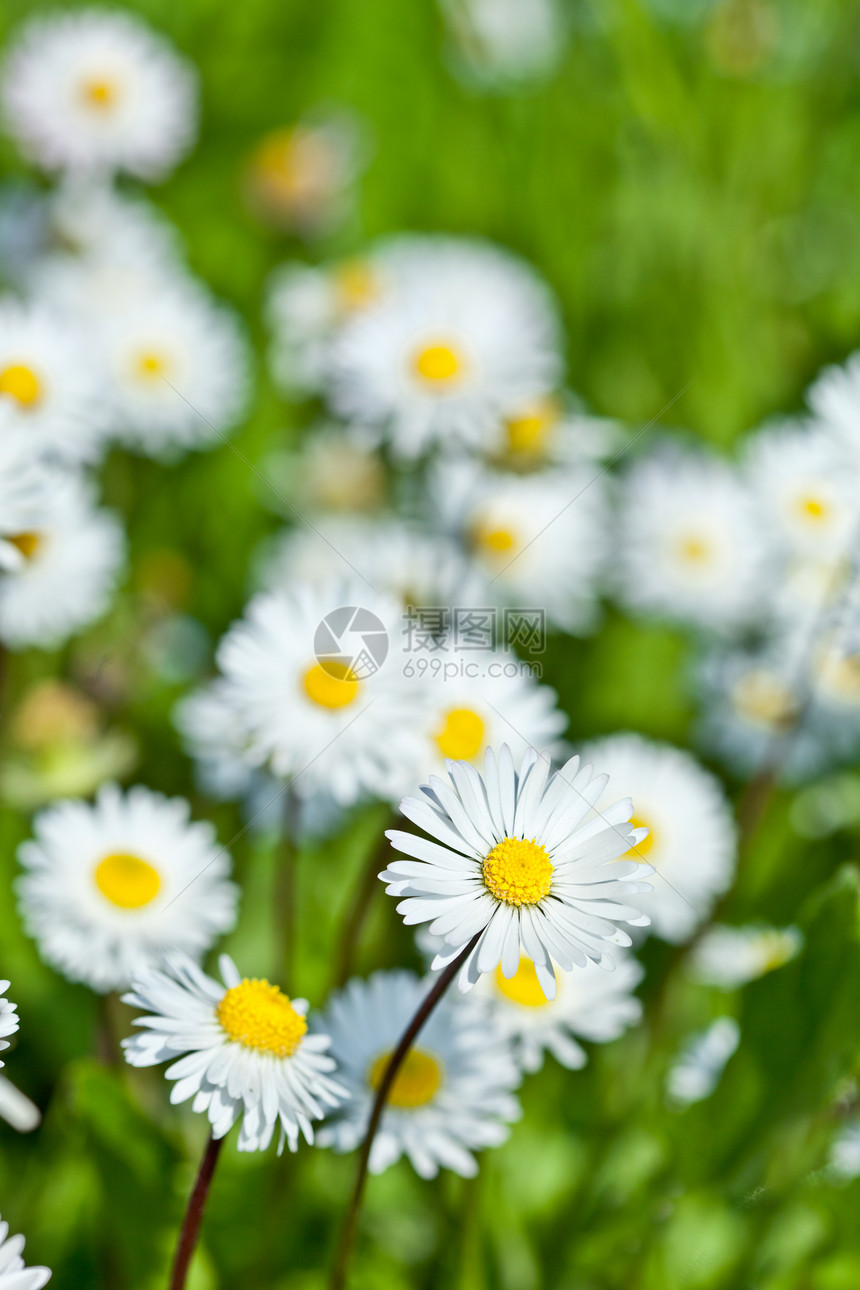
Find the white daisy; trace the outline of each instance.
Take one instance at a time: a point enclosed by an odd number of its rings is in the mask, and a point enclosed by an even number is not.
[[[347,323],[335,341],[331,357],[331,397],[336,410],[349,419],[378,426],[398,456],[416,457],[437,443],[461,443],[478,447],[487,441],[507,407],[555,384],[561,371],[559,325],[555,303],[543,282],[521,260],[491,244],[463,239],[411,236],[389,241],[382,250],[386,267],[397,287]]]
[[[168,280],[154,280],[122,314],[105,317],[98,338],[106,366],[114,434],[124,443],[148,455],[167,458],[183,450],[212,445],[242,418],[248,395],[248,358],[243,334],[233,313],[213,301],[206,291],[196,283],[175,276]]]
[[[138,18],[123,12],[93,9],[32,19],[19,33],[7,56],[2,78],[2,97],[7,127],[28,156],[44,169],[101,172],[124,170],[145,179],[156,179],[169,171],[191,146],[196,131],[197,83],[194,68]]]
[[[140,785],[124,792],[111,783],[100,788],[93,805],[77,799],[60,802],[35,816],[33,840],[22,843],[17,853],[24,872],[17,882],[21,916],[30,935],[36,939],[43,958],[72,981],[80,981],[101,992],[127,987],[134,973],[173,947],[200,956],[218,936],[234,927],[238,890],[229,880],[230,860],[209,822],[191,822],[189,804],[182,798],[169,799]]]
[[[578,466],[601,461],[621,448],[623,440],[619,423],[585,413],[574,396],[550,391],[509,407],[497,425],[493,442],[487,445],[487,455],[499,468],[521,472],[533,471],[552,466]]]
[[[0,1220],[0,1290],[41,1290],[51,1278],[51,1270],[43,1266],[35,1266],[26,1268],[22,1257],[25,1241],[21,1235],[9,1237],[9,1224]]]
[[[297,793],[303,797],[325,787],[344,806],[368,794],[392,801],[415,774],[421,749],[420,730],[421,691],[403,677],[398,652],[400,606],[359,583],[330,583],[318,585],[296,584],[290,591],[259,595],[250,603],[244,619],[232,627],[218,647],[218,661],[224,680],[220,693],[235,721],[236,739],[252,766],[267,767],[278,777],[292,778]]]
[[[668,448],[636,463],[628,472],[622,488],[618,508],[618,578],[621,597],[631,610],[714,630],[736,630],[755,618],[768,585],[769,545],[760,513],[747,489],[730,466],[713,457]]]
[[[293,499],[303,511],[333,512],[338,514],[371,513],[382,509],[385,499],[387,482],[384,464],[379,449],[352,430],[327,421],[313,426],[297,452],[275,451],[264,455],[260,469],[286,499]],[[262,501],[281,514],[295,514],[266,488]]]
[[[736,832],[731,809],[719,780],[685,751],[626,732],[591,742],[582,750],[582,757],[605,770],[611,783],[622,784],[633,800],[632,824],[648,829],[648,835],[631,851],[630,859],[647,861],[655,872],[652,891],[642,896],[637,903],[650,918],[652,931],[663,939],[676,944],[689,938],[699,923],[707,917],[716,899],[731,885],[736,861]],[[598,813],[611,799],[606,795],[594,804]]]
[[[0,576],[0,640],[13,649],[29,646],[52,648],[105,613],[125,558],[125,538],[117,518],[110,512],[95,507],[92,484],[76,474],[55,472],[51,477],[50,502],[40,517],[33,516],[31,527],[15,535],[5,535],[5,542],[14,546],[23,558],[14,569],[7,568]]]
[[[54,254],[45,257],[44,275],[55,272],[58,265],[66,259],[97,263],[134,265],[138,271],[165,272],[179,263],[181,247],[178,231],[158,210],[139,196],[130,196],[107,182],[98,182],[89,177],[72,176],[58,186],[50,196],[48,215],[50,236],[54,245]]]
[[[490,1004],[495,1025],[514,1045],[518,1062],[527,1073],[541,1069],[546,1050],[568,1069],[578,1069],[586,1064],[587,1056],[577,1039],[600,1043],[612,1041],[641,1018],[642,1004],[632,993],[644,975],[644,969],[631,954],[617,954],[615,971],[609,973],[590,962],[569,972],[556,971],[558,993],[553,1001],[546,998],[531,960],[523,956],[513,977],[505,978],[500,967],[481,978],[476,987]]]
[[[92,461],[101,453],[107,431],[104,390],[91,348],[69,322],[60,318],[43,302],[25,304],[6,296],[0,303],[0,403],[10,415],[10,431],[24,438],[37,451],[47,453],[64,462]]]
[[[815,558],[844,559],[857,525],[849,476],[846,472],[844,457],[830,436],[818,428],[778,424],[760,431],[747,443],[746,469],[753,492],[770,531],[788,553]]]
[[[548,470],[521,476],[494,471],[465,460],[441,461],[431,477],[430,498],[438,518],[459,536],[485,581],[484,603],[528,609],[543,608],[548,625],[579,635],[593,629],[597,615],[600,578],[603,574],[608,541],[609,519],[605,482],[596,470]]]
[[[564,47],[564,26],[557,0],[439,0],[455,48],[452,52],[455,68],[471,80],[492,86],[537,80],[548,76],[561,57]]]
[[[645,830],[629,825],[633,805],[629,798],[614,803],[597,816],[592,809],[608,780],[575,757],[551,777],[548,761],[529,750],[517,773],[509,747],[503,745],[498,756],[488,748],[483,778],[469,762],[448,762],[448,783],[434,776],[422,789],[426,800],[407,796],[400,804],[400,811],[437,841],[392,829],[387,834],[394,847],[414,859],[393,861],[381,876],[407,925],[430,923],[430,931],[444,939],[445,948],[432,963],[434,969],[453,961],[475,936],[480,937],[458,975],[463,992],[500,964],[507,979],[518,970],[522,953],[533,961],[547,999],[556,997],[555,961],[565,972],[591,961],[613,967],[607,946],[630,946],[630,937],[614,924],[647,925],[649,919],[627,901],[650,889],[647,883],[625,881],[631,875],[644,878],[652,871],[629,861],[612,863],[645,837]]]
[[[703,983],[717,986],[725,990],[732,990],[744,985],[789,962],[798,955],[803,945],[803,936],[799,929],[793,926],[781,929],[758,925],[741,926],[715,925],[708,929],[695,948],[692,959],[694,974]]]
[[[522,1079],[508,1043],[495,1029],[485,1009],[476,1002],[448,998],[438,1005],[421,1031],[394,1080],[370,1154],[369,1170],[380,1174],[405,1155],[421,1178],[434,1177],[442,1166],[470,1178],[479,1170],[473,1151],[502,1144],[508,1136],[507,1124],[522,1114],[514,1092]],[[428,991],[428,983],[412,973],[398,970],[374,973],[367,981],[355,979],[331,998],[321,1022],[329,1035],[339,1074],[351,1097],[319,1131],[318,1143],[344,1153],[357,1148],[363,1140],[375,1094],[393,1051]]]
[[[9,980],[2,980],[0,984],[0,1051],[10,1048],[9,1037],[17,1032],[19,1025],[19,1020],[17,1014],[17,1005],[4,997],[10,985]],[[0,1068],[4,1063],[0,1060]]]
[[[807,392],[807,402],[822,424],[826,432],[832,434],[839,450],[851,460],[856,468],[860,463],[860,429],[858,425],[858,410],[860,406],[860,352],[850,356],[842,366],[834,365],[824,368]]]
[[[666,1083],[666,1091],[669,1102],[679,1108],[707,1099],[715,1090],[727,1063],[736,1050],[740,1041],[740,1028],[735,1018],[724,1016],[714,1021],[708,1029],[692,1036],[684,1046],[680,1054],[669,1070]]]
[[[354,205],[354,186],[366,154],[360,123],[345,112],[310,117],[293,126],[276,129],[263,138],[252,154],[247,173],[248,194],[252,205],[268,222],[306,237],[315,237],[331,232],[352,213]]]
[[[19,545],[21,534],[32,530],[40,521],[50,504],[52,473],[46,469],[38,452],[33,445],[15,433],[13,414],[0,402],[0,571],[18,570],[24,567],[26,557]]]
[[[175,1082],[169,1099],[176,1105],[193,1098],[192,1110],[207,1113],[214,1139],[224,1138],[237,1119],[242,1119],[237,1146],[240,1151],[266,1150],[279,1126],[279,1154],[285,1142],[295,1152],[300,1134],[311,1144],[314,1138],[312,1123],[341,1101],[346,1092],[330,1076],[336,1064],[327,1053],[331,1042],[326,1034],[308,1032],[306,999],[290,999],[266,980],[242,978],[232,960],[225,954],[218,960],[224,985],[208,976],[187,956],[178,952],[166,958],[166,972],[150,968],[141,971],[123,1001],[150,1014],[135,1019],[142,1031],[123,1041],[126,1061],[139,1068],[172,1061],[164,1076]]]

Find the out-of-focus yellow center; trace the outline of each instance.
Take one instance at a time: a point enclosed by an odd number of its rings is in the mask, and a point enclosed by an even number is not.
[[[365,308],[378,299],[381,293],[381,285],[371,264],[359,258],[344,260],[333,269],[332,274],[339,309],[344,313],[351,314]]]
[[[732,691],[732,701],[737,711],[751,721],[779,730],[790,728],[796,713],[796,701],[789,687],[777,676],[761,668],[747,673],[738,680]]]
[[[40,402],[42,395],[42,385],[36,373],[28,366],[21,364],[11,364],[0,372],[0,395],[4,395],[13,399],[23,408],[32,408]]]
[[[216,1015],[222,1027],[232,1041],[249,1048],[281,1058],[289,1057],[297,1050],[307,1030],[307,1021],[292,1005],[290,999],[276,986],[265,980],[245,978],[240,984],[228,990],[217,1006]]]
[[[105,856],[96,867],[94,875],[95,882],[102,895],[114,906],[124,909],[139,909],[151,903],[161,890],[161,879],[156,867],[134,853],[116,852]]]
[[[116,103],[119,95],[116,83],[104,77],[90,77],[83,81],[81,88],[81,97],[88,106],[101,111],[110,110]]]
[[[652,825],[644,818],[635,815],[631,817],[630,823],[633,828],[646,827],[649,831],[646,837],[627,852],[623,858],[640,862],[645,860],[655,843],[655,833]]]
[[[543,455],[554,430],[560,420],[560,407],[555,399],[547,398],[538,401],[529,408],[524,410],[518,415],[508,418],[505,423],[508,453],[514,456],[538,456]]]
[[[416,353],[414,359],[414,367],[417,374],[430,385],[447,385],[457,380],[463,373],[464,359],[453,344],[439,342],[420,349]]]
[[[679,539],[677,546],[677,551],[680,558],[686,563],[694,565],[703,565],[711,558],[712,550],[710,543],[700,535],[690,534]]]
[[[170,364],[165,356],[155,351],[145,351],[136,356],[134,365],[136,374],[142,378],[150,380],[165,376]]]
[[[305,694],[313,702],[322,707],[333,710],[348,706],[354,702],[360,690],[360,683],[348,666],[334,661],[327,661],[325,668],[318,663],[310,666],[305,673],[302,682]]]
[[[797,511],[802,521],[817,525],[828,522],[831,514],[831,508],[828,502],[813,493],[797,499]]]
[[[436,1058],[421,1049],[412,1048],[408,1052],[395,1078],[387,1099],[388,1106],[404,1109],[413,1109],[423,1106],[432,1101],[442,1084],[442,1069]],[[371,1089],[375,1091],[379,1088],[393,1052],[390,1050],[380,1055],[372,1064],[368,1078]]]
[[[484,743],[484,722],[476,712],[467,708],[455,708],[444,713],[444,723],[436,738],[437,744],[444,757],[456,760],[471,760],[481,749]]]
[[[546,997],[539,982],[533,961],[522,955],[516,973],[509,979],[504,977],[500,965],[495,970],[495,986],[505,998],[518,1005],[526,1007],[544,1007],[550,1002]]]
[[[518,536],[514,530],[502,524],[495,523],[490,520],[478,520],[472,527],[471,534],[473,546],[486,555],[496,559],[514,552],[519,546]]]
[[[512,906],[537,905],[550,891],[554,869],[546,848],[535,840],[505,838],[492,849],[483,862],[482,870],[485,886],[496,899]]]
[[[14,546],[26,560],[31,560],[38,552],[43,540],[41,533],[30,531],[8,536],[4,539]]]

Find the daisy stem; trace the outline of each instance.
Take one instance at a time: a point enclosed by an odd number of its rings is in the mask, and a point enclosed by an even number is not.
[[[333,985],[340,987],[348,980],[352,973],[356,953],[373,900],[374,894],[382,888],[377,875],[391,849],[384,828],[381,842],[372,852],[360,876],[357,886],[348,903],[346,917],[337,939],[340,947]],[[400,817],[396,812],[392,817],[391,824]]]
[[[188,1204],[180,1234],[168,1290],[184,1290],[191,1259],[198,1240],[201,1223],[213,1175],[224,1139],[217,1139],[210,1135]]]
[[[354,1188],[347,1211],[335,1260],[329,1290],[344,1290],[358,1226],[366,1184],[371,1151],[388,1096],[401,1066],[418,1035],[462,966],[474,949],[484,929],[474,935],[457,957],[440,973],[403,1034],[384,1072],[377,1091],[359,1158]]]

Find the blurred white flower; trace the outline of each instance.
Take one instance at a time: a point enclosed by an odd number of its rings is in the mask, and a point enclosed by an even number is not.
[[[268,454],[262,459],[261,468],[267,479],[288,499],[294,498],[305,512],[332,512],[337,514],[368,513],[378,511],[384,502],[387,482],[384,463],[377,447],[350,429],[330,422],[324,422],[312,427],[297,452],[277,451]],[[282,514],[293,514],[288,505],[285,509],[268,484],[261,492],[261,499],[266,505]]]
[[[7,54],[2,73],[2,100],[7,128],[30,159],[44,169],[108,173],[120,169],[150,181],[167,173],[190,147],[196,134],[197,80],[194,68],[138,18],[124,12],[85,8],[72,13],[34,18],[19,31]]]
[[[469,1178],[478,1173],[473,1151],[502,1144],[508,1136],[507,1124],[522,1114],[514,1092],[522,1080],[510,1046],[494,1026],[486,1010],[476,1002],[448,997],[436,1007],[404,1061],[394,1080],[371,1151],[369,1167],[374,1174],[383,1172],[405,1155],[421,1177],[432,1178],[442,1166]],[[318,1144],[343,1152],[354,1150],[364,1138],[374,1096],[394,1049],[431,985],[408,971],[375,972],[367,981],[354,979],[330,999],[320,1024],[331,1037],[331,1052],[338,1065],[338,1076],[350,1094],[349,1099],[319,1131]]]
[[[611,784],[622,785],[633,799],[632,825],[647,828],[649,834],[630,851],[628,858],[647,862],[653,868],[652,889],[636,901],[649,916],[654,934],[674,944],[687,940],[710,912],[718,895],[727,890],[733,878],[736,859],[736,832],[731,809],[719,781],[684,750],[624,732],[591,742],[582,749],[582,759],[592,762],[608,774]],[[596,800],[595,812],[599,814],[612,795]]]
[[[669,1102],[679,1108],[707,1099],[715,1090],[726,1065],[736,1050],[740,1041],[740,1028],[735,1018],[724,1016],[714,1021],[708,1029],[691,1037],[667,1074],[666,1091]]]
[[[831,1145],[828,1162],[830,1171],[839,1181],[848,1182],[860,1176],[860,1120],[854,1119],[840,1128]]]
[[[72,175],[50,193],[48,214],[49,230],[54,246],[54,256],[47,256],[41,276],[47,276],[65,257],[95,263],[99,262],[132,265],[139,271],[164,270],[179,262],[181,249],[178,231],[157,209],[139,196],[129,196],[108,182]]]
[[[46,468],[37,448],[24,437],[16,434],[14,416],[0,400],[0,571],[23,569],[26,557],[20,548],[20,535],[32,530],[41,520],[50,504],[53,472]]]
[[[762,925],[733,926],[715,925],[708,929],[694,949],[692,960],[694,974],[701,982],[728,990],[733,990],[786,964],[798,955],[803,945],[803,934],[794,926],[779,929]]]
[[[488,441],[506,409],[556,384],[561,372],[561,334],[556,305],[547,287],[528,265],[502,249],[481,241],[440,237],[401,236],[378,249],[396,286],[348,321],[334,341],[331,354],[330,395],[334,408],[349,420],[376,426],[398,457],[415,458],[437,444],[479,447]]]
[[[623,443],[620,426],[612,420],[591,415],[581,409],[573,396],[546,392],[508,408],[498,422],[495,434],[486,446],[486,455],[497,468],[523,473],[549,467],[574,467],[593,464],[618,451]]]
[[[470,81],[503,87],[520,82],[529,82],[548,77],[560,61],[565,48],[565,29],[557,0],[439,0],[453,46],[452,60],[455,69]]]
[[[41,1290],[51,1278],[51,1271],[42,1265],[26,1268],[22,1256],[25,1244],[24,1238],[20,1235],[9,1237],[9,1224],[0,1220],[0,1290]]]
[[[361,122],[345,111],[324,113],[319,112],[293,125],[273,130],[264,136],[251,155],[246,178],[249,200],[254,209],[269,223],[309,238],[332,232],[353,213],[355,182],[365,162],[367,150]]]
[[[169,799],[140,785],[124,793],[111,783],[99,789],[94,805],[80,800],[64,800],[38,814],[33,823],[34,839],[22,843],[17,853],[24,872],[17,882],[20,914],[27,930],[36,940],[43,958],[72,981],[82,981],[100,993],[126,987],[142,965],[157,962],[165,951],[175,948],[200,956],[235,923],[238,889],[229,881],[230,859],[209,822],[189,821],[190,805],[182,798]]]
[[[164,1078],[175,1081],[169,1100],[176,1105],[193,1097],[192,1110],[207,1114],[214,1139],[223,1138],[241,1116],[238,1151],[265,1151],[279,1127],[279,1155],[286,1141],[291,1151],[297,1150],[300,1133],[311,1144],[314,1139],[312,1123],[341,1101],[346,1092],[330,1077],[336,1064],[327,1053],[331,1040],[321,1033],[307,1034],[307,999],[289,998],[266,980],[242,978],[232,960],[225,954],[218,960],[224,985],[204,973],[187,955],[177,952],[166,957],[165,971],[145,967],[137,976],[123,1002],[147,1012],[134,1021],[143,1030],[122,1042],[127,1063],[141,1068],[171,1061]]]
[[[860,464],[860,421],[857,416],[860,409],[860,352],[849,357],[843,365],[832,365],[823,369],[807,392],[807,402],[827,433],[832,435],[839,450],[851,461],[856,469]]]

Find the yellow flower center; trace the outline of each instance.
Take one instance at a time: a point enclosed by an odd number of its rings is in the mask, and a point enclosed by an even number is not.
[[[777,730],[789,729],[794,719],[797,707],[795,699],[789,688],[780,678],[762,669],[749,672],[738,680],[732,692],[732,701],[737,711],[749,720]]]
[[[380,283],[371,265],[366,261],[357,258],[343,261],[333,269],[333,279],[338,305],[342,313],[351,314],[365,308],[377,300],[381,293]]]
[[[463,358],[454,346],[448,343],[436,343],[420,349],[414,356],[414,368],[418,375],[430,385],[447,385],[457,380],[462,374],[464,366]]]
[[[15,546],[26,560],[31,560],[37,553],[44,540],[39,532],[29,531],[6,537],[6,541]]]
[[[442,1085],[442,1068],[437,1059],[421,1049],[412,1048],[408,1052],[396,1076],[388,1096],[387,1105],[403,1109],[415,1109],[432,1101]],[[390,1050],[381,1054],[373,1063],[369,1071],[368,1080],[372,1090],[376,1091],[379,1087],[393,1052]]]
[[[539,982],[533,961],[523,955],[520,959],[518,968],[514,976],[508,979],[502,975],[501,964],[495,969],[495,984],[501,994],[515,1004],[526,1007],[543,1007],[549,1003]]]
[[[139,909],[149,904],[158,894],[161,888],[161,878],[156,868],[147,861],[132,853],[116,852],[105,856],[96,867],[94,875],[95,882],[102,895],[114,906],[124,909]]]
[[[644,819],[635,815],[630,819],[630,824],[633,828],[646,827],[650,830],[646,837],[627,852],[623,858],[640,862],[644,861],[654,844],[655,840],[655,833],[652,825]]]
[[[551,398],[546,398],[538,401],[519,415],[509,418],[505,423],[508,453],[515,456],[538,456],[544,453],[552,433],[560,418],[560,409],[557,401]]]
[[[678,556],[687,564],[701,565],[705,563],[711,558],[712,550],[710,543],[700,535],[690,534],[678,540],[677,547]]]
[[[146,380],[152,380],[164,376],[169,368],[169,363],[165,356],[154,351],[144,351],[137,355],[134,364],[134,369],[137,376]]]
[[[554,869],[546,848],[535,840],[505,838],[492,849],[483,862],[482,870],[484,882],[488,890],[496,899],[512,906],[537,905],[550,891]]]
[[[240,984],[228,990],[217,1006],[216,1015],[222,1027],[232,1042],[282,1058],[291,1056],[298,1048],[307,1030],[307,1023],[304,1017],[294,1009],[289,998],[276,986],[265,980],[245,978]]]
[[[12,364],[0,372],[0,395],[5,395],[12,398],[23,408],[31,408],[38,404],[42,396],[42,385],[36,373],[30,368],[22,364]]]
[[[817,525],[826,522],[830,518],[831,508],[827,502],[817,496],[811,494],[804,497],[799,498],[797,502],[797,510],[801,520]]]
[[[349,666],[328,660],[325,667],[317,663],[308,668],[304,675],[302,683],[305,694],[313,702],[322,707],[333,710],[348,706],[354,702],[359,692],[360,684]]]
[[[80,89],[81,97],[86,105],[99,111],[105,111],[110,109],[115,105],[118,98],[118,88],[115,83],[104,77],[90,77],[83,82]]]
[[[456,760],[471,760],[482,748],[484,741],[484,722],[475,711],[465,708],[456,708],[448,711],[444,716],[444,725],[436,737],[437,744],[444,757]]]
[[[479,518],[472,526],[471,535],[473,546],[489,557],[498,559],[515,551],[520,544],[517,533],[512,529],[489,520]]]

